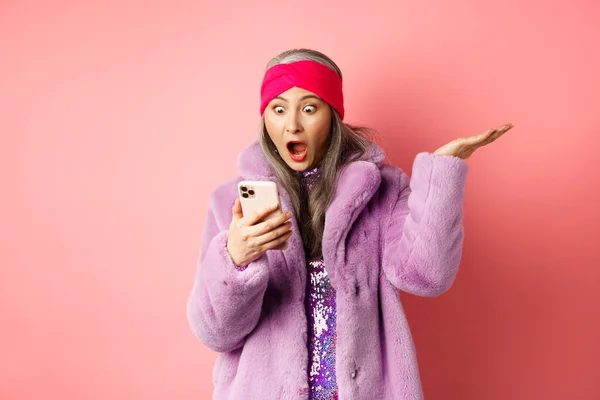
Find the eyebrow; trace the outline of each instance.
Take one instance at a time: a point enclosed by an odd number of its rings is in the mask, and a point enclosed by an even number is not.
[[[321,98],[315,95],[311,94],[307,95],[306,95],[301,98],[300,97],[300,101],[310,98],[315,98],[313,99],[321,100]],[[277,99],[287,102],[288,102],[288,100],[280,96],[278,96],[274,98]]]

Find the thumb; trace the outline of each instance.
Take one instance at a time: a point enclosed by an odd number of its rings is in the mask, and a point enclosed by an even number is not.
[[[234,205],[232,209],[232,213],[233,219],[238,220],[243,218],[243,214],[241,204],[239,198],[236,198]]]

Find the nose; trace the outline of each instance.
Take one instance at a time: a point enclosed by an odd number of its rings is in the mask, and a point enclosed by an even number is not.
[[[294,111],[288,113],[286,121],[286,132],[294,134],[301,132],[302,128],[298,113]]]

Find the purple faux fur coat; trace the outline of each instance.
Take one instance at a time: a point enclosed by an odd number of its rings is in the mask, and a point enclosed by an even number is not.
[[[374,144],[362,160],[353,162],[342,170],[326,216],[323,244],[323,258],[337,297],[337,328],[336,373],[340,400],[422,399],[423,395],[414,345],[399,295],[399,290],[422,296],[438,296],[450,287],[456,275],[462,254],[464,186],[468,168],[461,158],[420,153],[415,157],[411,179],[401,169],[384,163],[383,151]],[[288,250],[269,251],[243,271],[236,270],[225,247],[239,180],[276,180],[257,141],[240,154],[238,161],[240,177],[222,184],[213,192],[204,230],[195,280],[187,305],[187,315],[192,330],[202,343],[219,354],[213,370],[214,399],[267,400],[306,400],[309,392],[308,378],[307,319],[304,306],[307,270],[304,250],[294,217]],[[294,212],[288,194],[279,186],[283,209]]]

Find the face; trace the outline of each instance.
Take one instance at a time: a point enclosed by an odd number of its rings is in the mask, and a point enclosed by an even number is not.
[[[303,171],[308,170],[318,165],[324,157],[331,129],[332,112],[328,104],[313,93],[303,89],[294,87],[278,96],[269,103],[264,112],[264,118],[267,131],[282,158],[290,168],[296,171]]]

